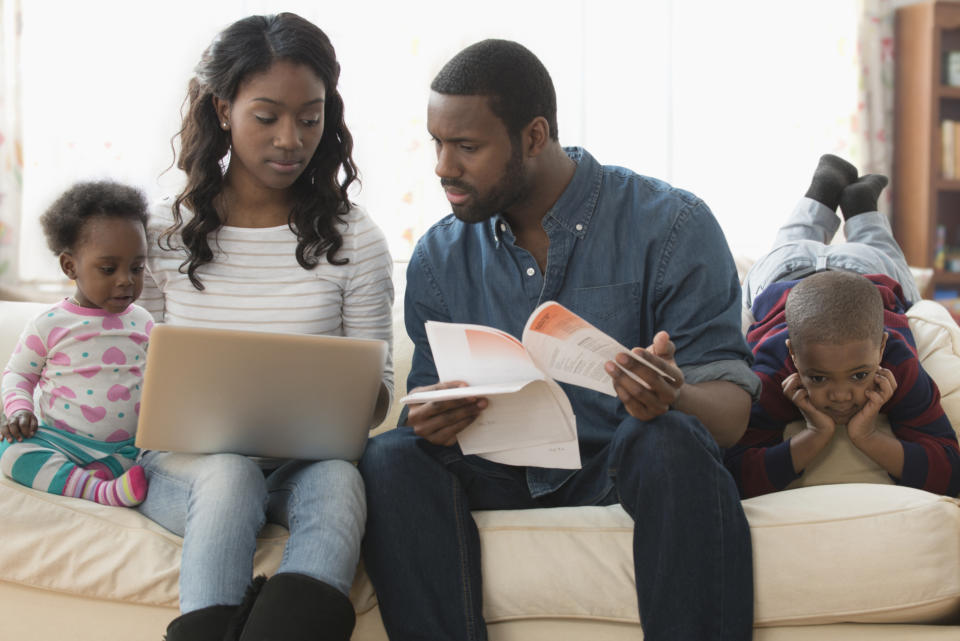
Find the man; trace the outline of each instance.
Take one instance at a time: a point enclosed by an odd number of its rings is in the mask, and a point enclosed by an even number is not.
[[[649,390],[607,362],[618,399],[574,386],[564,386],[576,415],[583,468],[575,471],[505,466],[459,452],[455,438],[487,405],[486,399],[464,399],[411,406],[402,426],[370,441],[361,465],[367,488],[369,518],[363,552],[390,639],[487,639],[482,610],[479,538],[470,510],[621,504],[634,520],[634,559],[639,612],[647,640],[750,639],[752,623],[752,561],[749,531],[734,482],[722,465],[719,446],[733,445],[744,431],[758,382],[748,367],[749,354],[740,331],[740,291],[732,257],[710,209],[693,195],[618,167],[602,167],[585,150],[559,146],[555,94],[549,74],[532,52],[510,41],[487,40],[468,47],[446,64],[431,85],[427,126],[436,143],[438,177],[454,210],[420,239],[408,268],[405,317],[415,351],[407,388],[432,389],[462,384],[438,379],[424,327],[426,320],[485,324],[519,336],[530,312],[544,300],[557,300],[626,345],[648,345],[646,356],[677,379],[672,384],[623,354],[616,360],[651,385]]]

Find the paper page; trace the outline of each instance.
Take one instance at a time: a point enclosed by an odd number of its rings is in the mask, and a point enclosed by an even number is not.
[[[536,366],[519,340],[505,332],[485,326],[427,321],[425,326],[440,381],[462,380],[472,385],[498,384],[513,381],[543,380],[546,376]]]
[[[578,439],[575,437],[568,441],[559,443],[553,443],[499,452],[487,452],[478,455],[494,462],[510,465],[564,469],[581,469],[581,462]]]
[[[554,381],[533,381],[515,393],[486,396],[489,405],[480,413],[472,424],[458,434],[458,441],[464,454],[479,454],[567,441],[576,433],[569,428],[574,419],[567,400],[566,406],[559,403],[551,386],[555,387],[566,401],[565,395]]]
[[[564,413],[567,423],[568,440],[523,448],[492,452],[485,452],[478,455],[495,462],[512,465],[530,466],[563,469],[580,469],[581,465],[580,453],[575,420],[571,405],[568,398],[560,386],[552,382],[549,386],[551,392]]]
[[[483,397],[495,394],[506,394],[518,391],[532,381],[518,381],[513,383],[478,385],[430,390],[412,393],[401,398],[398,402],[405,404],[417,404],[429,402],[471,397]]]
[[[558,303],[550,301],[541,305],[532,313],[523,333],[523,343],[535,364],[554,379],[593,390],[616,397],[612,379],[605,371],[604,364],[608,361],[613,361],[618,354],[625,353],[667,378],[671,377],[580,317]],[[646,386],[643,380],[629,372],[635,380]]]

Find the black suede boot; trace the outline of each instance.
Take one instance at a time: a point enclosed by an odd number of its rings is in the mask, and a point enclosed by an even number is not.
[[[237,610],[237,606],[212,606],[183,614],[171,621],[166,630],[165,641],[222,641],[230,621]]]
[[[281,573],[270,578],[263,587],[247,620],[239,641],[349,641],[355,624],[355,613],[350,599],[332,586],[307,576],[293,573]]]
[[[266,575],[261,575],[254,578],[251,584],[247,588],[241,603],[236,609],[227,627],[222,641],[238,641],[243,631],[250,613],[267,579]]]

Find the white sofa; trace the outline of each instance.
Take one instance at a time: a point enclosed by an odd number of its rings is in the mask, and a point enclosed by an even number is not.
[[[853,640],[960,640],[960,501],[891,485],[889,478],[840,437],[801,479],[806,486],[744,502],[754,542],[756,641]],[[3,479],[0,487],[0,640],[157,641],[176,612],[181,540],[133,511],[44,494]],[[618,506],[540,510],[477,512],[483,550],[485,613],[493,641],[610,641],[643,638],[636,611],[631,554],[632,521]],[[955,426],[960,424],[960,330],[941,306],[924,300],[909,312],[923,363],[940,384],[944,405]],[[386,640],[372,588],[361,566],[351,595],[359,616],[354,640]],[[5,362],[24,322],[40,308],[38,304],[0,301],[0,361]],[[269,573],[278,566],[286,532],[269,524],[261,535],[256,561],[258,571]],[[404,381],[410,348],[398,319],[396,354],[399,381]]]

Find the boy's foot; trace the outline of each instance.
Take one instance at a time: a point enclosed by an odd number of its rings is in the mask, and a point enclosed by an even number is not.
[[[855,182],[847,186],[843,191],[840,197],[840,206],[845,221],[858,214],[878,210],[878,199],[881,192],[888,183],[887,177],[879,174],[868,174],[860,178]]]
[[[835,211],[840,203],[843,190],[849,185],[857,181],[858,171],[853,165],[839,157],[831,154],[826,154],[821,157],[813,176],[811,184],[805,196],[814,200]]]

